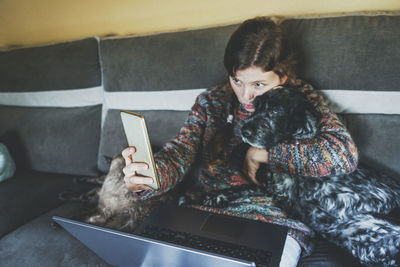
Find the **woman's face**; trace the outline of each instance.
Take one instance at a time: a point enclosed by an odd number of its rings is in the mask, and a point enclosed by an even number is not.
[[[282,78],[273,71],[269,71],[265,72],[262,68],[253,66],[243,70],[237,71],[235,77],[229,76],[230,83],[239,101],[244,107],[247,111],[254,112],[254,107],[252,103],[255,98],[276,87],[285,83],[287,79],[286,75]]]

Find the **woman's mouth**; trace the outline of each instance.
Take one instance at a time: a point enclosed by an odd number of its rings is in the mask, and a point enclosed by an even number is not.
[[[242,103],[243,107],[247,110],[249,111],[253,111],[254,109],[254,105],[252,104],[246,104]]]

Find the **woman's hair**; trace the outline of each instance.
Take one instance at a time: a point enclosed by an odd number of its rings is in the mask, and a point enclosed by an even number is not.
[[[283,28],[277,20],[265,17],[256,17],[256,18],[244,21],[231,36],[225,49],[224,64],[227,71],[230,76],[235,76],[236,72],[252,66],[256,66],[261,68],[265,71],[273,71],[281,77],[287,76],[289,83],[294,84],[296,78],[294,69],[295,65],[294,54],[289,48]]]
[[[294,85],[296,80],[294,68],[295,64],[294,55],[290,49],[287,42],[281,25],[273,19],[264,17],[258,17],[243,22],[231,36],[225,49],[224,64],[227,71],[230,76],[235,76],[236,72],[252,66],[256,66],[261,68],[265,71],[274,71],[278,76],[282,77],[287,76],[287,82]],[[228,159],[226,153],[229,142],[233,135],[233,121],[236,117],[236,111],[238,103],[236,96],[231,88],[226,88],[227,92],[224,100],[226,101],[226,122],[224,126],[218,130],[212,141],[208,144],[211,152],[210,156],[211,162],[224,162]]]

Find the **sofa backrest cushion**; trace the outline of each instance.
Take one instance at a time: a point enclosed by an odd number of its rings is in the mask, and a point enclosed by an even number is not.
[[[400,82],[400,75],[397,76],[400,58],[399,47],[400,27],[400,16],[363,16],[350,16],[302,19],[286,19],[283,24],[287,30],[292,45],[299,51],[298,57],[299,63],[297,73],[301,78],[311,82],[316,88],[323,89],[398,91]]]
[[[99,143],[102,102],[101,71],[98,56],[98,40],[93,38],[83,40],[46,46],[17,49],[0,52],[0,142],[6,144],[16,162],[17,169],[27,168],[39,171],[89,175],[97,174],[97,156]]]

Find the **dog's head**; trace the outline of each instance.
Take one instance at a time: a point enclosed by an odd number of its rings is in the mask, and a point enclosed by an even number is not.
[[[242,133],[243,141],[252,146],[267,149],[283,141],[288,141],[296,139],[312,138],[317,132],[320,115],[315,109],[303,93],[296,88],[292,87],[280,87],[269,91],[261,96],[257,97],[254,101],[255,111],[244,123],[242,129]]]

